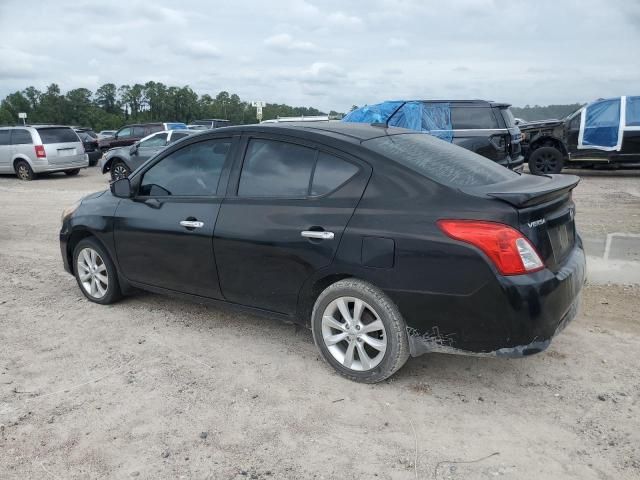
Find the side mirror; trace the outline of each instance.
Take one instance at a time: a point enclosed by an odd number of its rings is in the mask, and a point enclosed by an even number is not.
[[[132,198],[133,194],[131,187],[131,184],[129,178],[120,178],[110,184],[110,188],[111,192],[115,197],[122,198]]]
[[[137,142],[131,146],[129,151],[130,155],[133,155],[137,153],[139,146],[139,142]]]

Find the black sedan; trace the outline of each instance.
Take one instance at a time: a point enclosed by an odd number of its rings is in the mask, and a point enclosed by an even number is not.
[[[576,313],[585,274],[585,256],[580,238],[575,231],[571,192],[579,178],[567,175],[531,176],[514,173],[478,155],[425,134],[375,126],[329,122],[321,124],[279,124],[231,127],[195,134],[168,147],[127,178],[112,183],[110,190],[90,195],[64,212],[60,239],[64,268],[75,276],[82,293],[93,302],[110,305],[135,287],[208,302],[230,304],[309,326],[322,356],[341,374],[356,381],[377,382],[391,376],[412,355],[436,352],[515,357],[541,352]]]

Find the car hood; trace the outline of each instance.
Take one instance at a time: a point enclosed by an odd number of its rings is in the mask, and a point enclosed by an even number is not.
[[[518,126],[521,132],[523,132],[536,129],[545,128],[555,127],[563,124],[564,122],[563,120],[553,119],[546,119],[548,120],[533,121],[519,124]]]

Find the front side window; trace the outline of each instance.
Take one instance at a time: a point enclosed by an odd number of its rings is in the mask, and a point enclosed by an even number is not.
[[[188,145],[172,153],[161,160],[144,173],[139,190],[139,195],[144,196],[215,196],[216,194],[221,173],[231,146],[231,139],[214,139]]]
[[[167,138],[167,133],[159,134],[140,142],[140,147],[152,147],[165,146]]]
[[[238,191],[238,196],[279,197],[304,197],[308,195],[311,176],[316,159],[316,150],[298,145],[279,141],[259,139],[252,139],[249,143],[243,165]]]
[[[31,135],[28,130],[22,129],[15,129],[12,131],[11,142],[14,145],[32,144],[33,143]]]
[[[123,138],[130,137],[132,129],[129,127],[125,127],[117,132],[117,137],[119,138]]]

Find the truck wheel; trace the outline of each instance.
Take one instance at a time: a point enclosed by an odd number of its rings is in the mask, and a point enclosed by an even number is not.
[[[563,155],[559,150],[554,147],[545,146],[537,149],[531,154],[528,163],[530,172],[537,175],[552,174],[560,173],[563,167]]]

